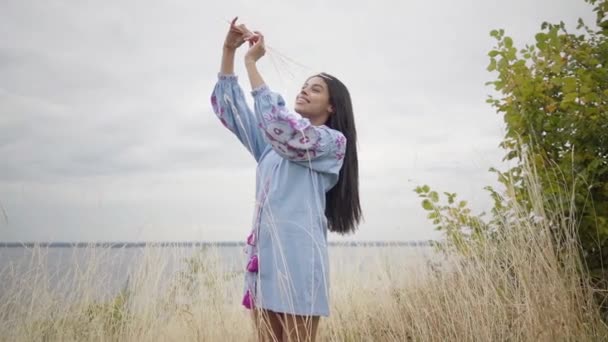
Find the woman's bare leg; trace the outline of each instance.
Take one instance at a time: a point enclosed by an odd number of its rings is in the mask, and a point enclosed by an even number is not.
[[[319,321],[319,316],[304,316],[285,314],[283,316],[283,342],[315,342]]]
[[[253,317],[258,337],[258,341],[265,342],[282,342],[283,330],[281,319],[280,315],[274,312],[268,310],[260,309],[253,309]]]

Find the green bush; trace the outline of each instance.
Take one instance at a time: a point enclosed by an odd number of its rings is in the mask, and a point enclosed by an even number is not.
[[[503,116],[507,132],[500,145],[506,152],[504,159],[512,162],[515,166],[503,172],[493,169],[500,181],[508,190],[506,195],[501,195],[491,187],[486,187],[494,200],[491,218],[484,221],[481,215],[473,215],[465,202],[456,200],[456,194],[446,193],[448,204],[441,204],[438,193],[425,185],[415,189],[423,200],[422,205],[437,228],[445,232],[449,243],[465,254],[483,239],[490,238],[501,225],[496,222],[509,217],[509,200],[522,204],[534,215],[534,203],[530,199],[530,187],[526,180],[529,170],[533,169],[543,193],[544,207],[562,213],[564,219],[570,221],[569,225],[575,228],[581,254],[594,285],[601,289],[608,289],[608,272],[603,269],[608,255],[608,20],[608,0],[586,0],[597,14],[596,27],[592,29],[580,18],[575,33],[569,32],[562,21],[558,24],[542,23],[540,32],[535,35],[535,44],[518,49],[512,39],[506,35],[504,30],[494,30],[489,34],[496,39],[496,45],[488,54],[490,61],[488,71],[497,73],[497,79],[488,83],[497,93],[486,100]],[[558,247],[563,237],[562,224],[553,228],[552,235]]]

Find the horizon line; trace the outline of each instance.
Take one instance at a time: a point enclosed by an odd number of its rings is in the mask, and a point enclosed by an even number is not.
[[[243,246],[247,243],[240,241],[137,241],[133,242],[125,241],[111,241],[89,242],[84,241],[76,242],[37,242],[33,241],[29,242],[4,242],[0,241],[0,248],[21,247],[34,248],[32,247],[54,248],[77,247],[75,248],[90,247],[130,248],[137,247],[145,247],[149,246],[156,247],[234,247]],[[355,247],[394,246],[429,246],[434,240],[417,240],[397,241],[377,240],[379,241],[367,240],[359,241],[329,241],[327,246],[351,246]]]

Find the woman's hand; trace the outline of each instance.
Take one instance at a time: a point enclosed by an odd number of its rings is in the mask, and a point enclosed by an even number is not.
[[[264,41],[264,37],[259,31],[255,31],[255,35],[253,37],[249,37],[250,47],[248,51],[245,56],[245,64],[252,63],[256,63],[261,57],[265,55],[266,50]]]
[[[244,24],[236,25],[235,24],[238,18],[239,17],[235,17],[231,22],[229,31],[225,39],[224,45],[224,49],[232,50],[233,51],[242,45],[245,41],[249,40],[251,41],[255,36],[252,32],[248,30]]]

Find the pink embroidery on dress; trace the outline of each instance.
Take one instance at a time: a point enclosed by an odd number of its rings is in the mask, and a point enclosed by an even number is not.
[[[251,246],[254,246],[256,241],[256,237],[254,232],[252,232],[247,238],[247,244]]]
[[[311,125],[309,120],[307,119],[301,119],[303,120],[298,120],[297,123],[293,128],[299,131],[305,130],[304,131],[314,130],[314,129]]]
[[[312,150],[316,151],[320,151],[321,150],[320,143],[320,139],[318,140],[313,144],[312,149]]]
[[[337,153],[336,151],[336,157],[338,160],[342,160],[345,156],[346,144],[346,139],[344,135],[339,135],[336,139],[336,141],[335,141],[338,151]]]
[[[228,74],[221,74],[223,75],[219,75],[219,79],[222,80],[229,80],[233,79],[236,80],[237,78],[237,76],[236,75]]]
[[[341,135],[339,135],[336,139],[336,144],[340,150],[346,143],[346,139],[345,136]]]
[[[272,145],[278,150],[284,154],[291,154],[292,151],[288,149],[286,145],[277,141],[271,141]]]
[[[263,115],[263,119],[267,122],[271,122],[276,121],[275,117],[271,114],[270,113],[266,113],[264,114]]]
[[[289,138],[290,128],[286,123],[282,122],[272,122],[267,124],[265,129],[266,135],[270,137],[272,141],[273,140],[284,142]]]
[[[277,141],[271,134],[266,131],[265,130],[265,134],[268,139],[272,142]]]
[[[247,271],[253,273],[258,272],[258,257],[257,255],[253,255],[249,261],[247,267]]]
[[[252,309],[255,307],[254,303],[250,290],[247,290],[247,291],[244,296],[242,301],[242,305],[243,305],[248,309]]]
[[[298,150],[295,149],[284,143],[277,141],[271,141],[272,146],[284,157],[288,159],[296,158]]]
[[[297,125],[298,127],[298,122],[296,118],[292,117],[290,117],[285,120],[290,124],[290,126],[294,129],[296,129]]]
[[[303,150],[318,149],[314,147],[317,146],[318,148],[318,143],[321,138],[319,132],[312,128],[310,128],[303,131],[297,131],[292,139],[290,139],[287,143],[290,147],[299,150]]]
[[[213,108],[216,113],[217,111],[217,105],[218,105],[216,96],[214,94],[211,98],[211,103]]]
[[[305,160],[314,159],[316,155],[316,152],[313,150],[309,150],[305,151],[298,151],[296,155],[297,159],[300,160]]]

